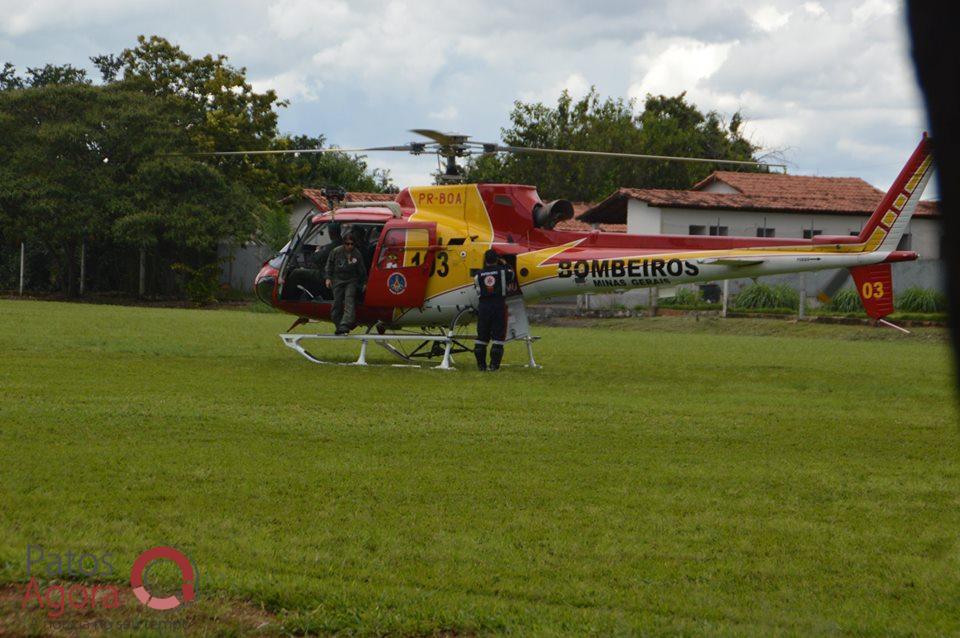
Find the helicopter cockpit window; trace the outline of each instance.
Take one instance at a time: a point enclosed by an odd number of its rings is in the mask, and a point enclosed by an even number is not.
[[[384,238],[378,266],[382,269],[394,269],[402,267],[416,266],[421,264],[425,261],[429,244],[429,232],[424,229],[391,229]]]
[[[310,225],[294,243],[286,268],[287,276],[282,292],[282,298],[290,300],[332,301],[332,292],[325,286],[325,269],[327,260],[333,249],[342,244],[342,237],[349,233],[354,237],[356,247],[364,257],[369,272],[383,224],[371,223],[344,223],[333,221],[326,221]]]
[[[306,232],[290,257],[286,280],[282,293],[285,299],[322,301],[332,299],[332,292],[326,287],[324,270],[329,253],[341,242],[339,224],[331,223],[313,224]]]

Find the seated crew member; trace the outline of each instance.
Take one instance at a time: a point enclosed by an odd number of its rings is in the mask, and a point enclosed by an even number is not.
[[[474,284],[479,294],[478,323],[478,337],[476,341],[474,351],[478,367],[482,372],[488,369],[486,359],[487,344],[491,341],[489,371],[497,371],[502,360],[507,324],[506,297],[509,287],[516,280],[513,271],[501,260],[496,250],[490,249],[484,253],[484,266],[475,277]]]
[[[347,334],[354,327],[357,298],[366,279],[367,273],[362,254],[356,247],[353,235],[349,233],[343,239],[343,244],[331,251],[326,264],[326,285],[333,290],[333,306],[331,310],[331,319],[336,327],[335,334]]]
[[[332,222],[328,224],[328,229],[330,240],[328,243],[318,246],[314,255],[310,260],[315,268],[322,271],[325,267],[329,255],[337,246],[341,245],[342,241],[340,224],[336,222]]]
[[[320,244],[303,256],[303,265],[292,269],[287,278],[284,288],[284,298],[299,300],[319,300],[332,298],[332,291],[325,290],[325,266],[330,252],[341,243],[340,229],[338,223],[331,223],[324,229],[319,230],[320,237],[325,231],[330,233],[330,242]]]

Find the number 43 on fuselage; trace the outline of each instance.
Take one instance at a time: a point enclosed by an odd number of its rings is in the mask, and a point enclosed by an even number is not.
[[[561,200],[545,204],[532,186],[484,184],[414,187],[401,191],[394,202],[352,203],[333,212],[308,215],[282,252],[263,266],[254,285],[262,301],[291,314],[315,320],[329,320],[333,297],[318,274],[324,256],[339,242],[339,235],[351,231],[368,264],[368,282],[357,312],[358,323],[369,326],[448,326],[464,310],[478,304],[472,276],[481,267],[485,250],[495,248],[514,269],[525,301],[583,293],[612,291],[837,268],[850,268],[868,313],[879,319],[893,310],[890,263],[916,259],[916,253],[895,249],[933,172],[929,140],[925,135],[884,198],[858,236],[817,236],[811,239],[645,235],[555,230],[556,223],[573,216],[571,203]]]

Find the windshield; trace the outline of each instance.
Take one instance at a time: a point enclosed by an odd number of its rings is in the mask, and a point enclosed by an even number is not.
[[[363,256],[369,270],[383,226],[382,223],[342,222],[323,220],[317,223],[312,223],[302,226],[293,240],[285,246],[278,258],[286,258],[284,271],[289,272],[297,268],[320,269],[324,268],[326,258],[331,250],[342,243],[342,237],[349,233],[354,237],[356,246]]]

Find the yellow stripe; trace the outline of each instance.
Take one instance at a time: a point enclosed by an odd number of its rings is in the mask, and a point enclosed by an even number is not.
[[[897,217],[896,213],[891,210],[884,215],[881,221],[887,227],[891,226]]]
[[[908,193],[912,193],[925,173],[931,162],[932,158],[929,155],[921,164],[920,166],[908,182],[904,190]]]

